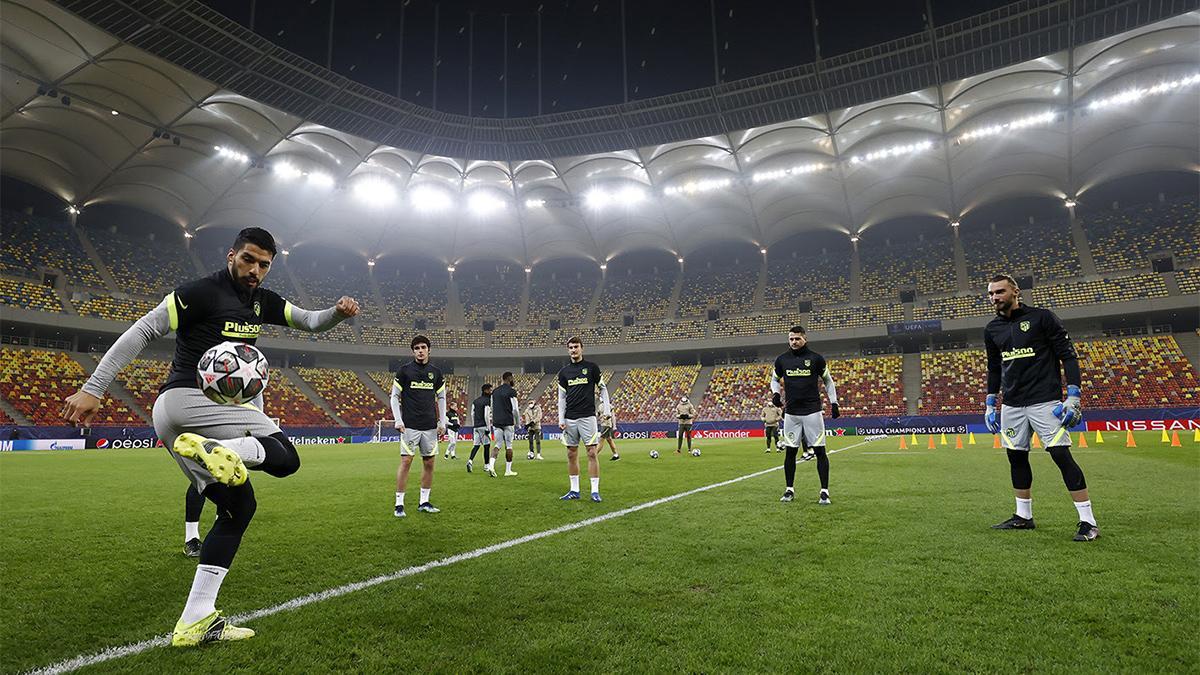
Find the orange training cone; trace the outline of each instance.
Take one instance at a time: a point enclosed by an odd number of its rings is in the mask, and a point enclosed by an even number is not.
[[[1105,440],[1098,429],[1095,433],[1095,444],[1103,444]]]
[[[1129,448],[1133,448],[1137,447],[1135,439],[1132,430],[1127,431],[1126,443],[1125,447]]]
[[[963,449],[963,441],[961,435],[956,435],[955,449]]]
[[[1082,449],[1083,448],[1089,448],[1086,438],[1086,434],[1084,432],[1080,432],[1079,437],[1079,442],[1078,447]]]
[[[901,434],[900,439],[899,449],[903,450],[908,449],[908,445],[907,445],[905,437]]]
[[[1172,432],[1171,439],[1170,447],[1181,447],[1179,435],[1177,430]]]
[[[934,436],[930,434],[928,441],[928,443],[927,448],[933,450],[931,449],[935,449],[935,443]]]
[[[1041,441],[1039,437],[1036,433],[1032,433],[1032,448],[1042,448],[1043,446]]]
[[[995,435],[993,436],[994,438],[993,449],[1000,449],[1001,447],[1001,443],[999,435]]]
[[[943,431],[940,436],[940,444],[943,445],[947,445],[947,440],[946,435]]]
[[[1170,442],[1170,438],[1168,434],[1166,429],[1164,428],[1161,433],[1160,442],[1166,443]]]
[[[968,444],[971,445],[976,445],[976,440],[975,436],[973,432],[969,432],[969,437]]]

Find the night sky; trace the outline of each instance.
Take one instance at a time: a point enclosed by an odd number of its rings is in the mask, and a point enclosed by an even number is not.
[[[335,72],[382,91],[396,95],[399,80],[400,98],[440,110],[487,117],[518,117],[538,114],[537,65],[537,13],[542,13],[542,113],[565,112],[624,101],[621,67],[621,0],[473,0],[396,0],[392,3],[366,0],[205,0],[206,4],[247,27],[254,7],[253,30],[276,44],[324,66],[327,61],[331,1],[334,5],[332,67]],[[712,24],[709,0],[625,0],[629,100],[636,100],[714,85]],[[810,3],[778,0],[716,0],[717,51],[722,81],[735,80],[815,60]],[[838,55],[924,30],[925,0],[816,0],[822,56]],[[1001,0],[932,0],[935,23],[943,24],[1008,4]],[[474,12],[474,69],[468,97],[469,15]],[[507,115],[505,111],[505,13],[508,17]],[[440,58],[435,101],[433,64],[435,34]],[[402,74],[399,70],[402,3],[404,17]]]

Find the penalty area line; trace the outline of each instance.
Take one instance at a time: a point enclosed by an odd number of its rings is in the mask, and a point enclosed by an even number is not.
[[[484,556],[518,546],[618,518],[694,495],[762,476],[780,470],[781,465],[689,490],[590,518],[409,567],[390,573],[297,597],[282,603],[229,617],[231,623],[236,624],[248,622],[346,595],[379,585]],[[29,672],[38,675],[55,675],[142,653],[154,648],[168,645],[171,638],[168,634],[79,656],[54,663]],[[864,445],[880,438],[872,436],[864,440],[826,453],[833,454]]]

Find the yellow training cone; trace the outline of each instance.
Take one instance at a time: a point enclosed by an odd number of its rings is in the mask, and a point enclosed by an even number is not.
[[[917,436],[914,431],[911,435],[910,442],[913,447],[916,447],[918,443]]]
[[[943,431],[940,436],[940,444],[943,445],[947,445],[947,440],[946,435]]]
[[[976,440],[973,432],[969,432],[969,437],[968,444],[971,445],[976,445]]]
[[[1194,432],[1193,438],[1193,442],[1200,443],[1200,428],[1197,428]]]
[[[1170,438],[1166,429],[1164,428],[1161,433],[1160,441],[1164,443],[1170,443]]]
[[[1095,437],[1094,442],[1097,444],[1103,444],[1105,440],[1098,429],[1095,433]]]

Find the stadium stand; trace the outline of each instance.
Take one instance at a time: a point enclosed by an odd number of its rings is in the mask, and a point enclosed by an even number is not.
[[[537,328],[521,330],[513,329],[498,329],[492,333],[492,347],[517,349],[537,345],[564,346],[570,337],[578,337],[585,345],[597,345],[616,344],[622,341],[622,328],[618,326],[597,326],[588,328],[567,328],[556,330]]]
[[[768,315],[725,318],[712,322],[710,337],[715,338],[776,334],[785,335],[790,327],[801,322],[801,316],[797,314]]]
[[[967,318],[971,317],[988,316],[994,311],[986,296],[981,294],[974,294],[965,296],[951,296],[919,300],[914,307],[914,320]]]
[[[152,412],[154,403],[158,395],[160,386],[165,382],[170,366],[170,362],[156,359],[147,359],[139,358],[134,360],[116,376],[117,381],[132,395],[139,406],[147,413]],[[92,357],[98,362],[102,356],[95,353]]]
[[[634,315],[638,321],[660,321],[666,319],[670,303],[670,298],[676,278],[676,272],[661,272],[657,274],[610,274],[606,279],[604,288],[598,303],[595,320],[599,323],[620,323],[624,315]]]
[[[677,420],[675,409],[682,397],[689,395],[699,371],[699,365],[645,368],[633,368],[627,372],[616,392],[612,393],[612,404],[618,425],[622,422],[663,422]]]
[[[414,278],[400,274],[401,270],[397,269],[393,274],[376,273],[376,279],[385,304],[381,311],[375,308],[366,308],[366,316],[370,320],[403,326],[413,327],[415,319],[422,318],[432,324],[444,324],[446,319],[445,310],[447,303],[447,279],[425,276]]]
[[[543,376],[541,373],[522,373],[514,372],[514,386],[522,407],[531,393]],[[481,375],[484,381],[492,384],[495,386],[501,383],[501,376],[503,371]]]
[[[547,327],[551,319],[561,320],[563,326],[579,325],[585,321],[587,310],[599,279],[593,272],[578,271],[576,275],[541,273],[535,268],[531,278],[530,294],[526,324],[531,327]]]
[[[903,307],[897,302],[871,305],[853,306],[834,308],[818,308],[809,316],[808,330],[833,330],[846,329],[901,321],[903,316]]]
[[[157,301],[152,301],[134,298],[120,298],[105,294],[88,294],[85,299],[75,302],[75,306],[79,314],[83,316],[92,316],[115,321],[134,322],[156,306]]]
[[[982,413],[982,402],[986,394],[987,372],[986,356],[984,350],[939,351],[922,353],[920,359],[922,374],[921,396],[917,412],[927,415]]]
[[[772,368],[771,364],[744,364],[716,367],[698,409],[698,419],[703,420],[758,420],[763,406],[770,398],[769,378]]]
[[[40,266],[62,271],[69,286],[102,289],[106,287],[100,275],[94,267],[69,223],[59,220],[35,216],[11,210],[1,210],[0,215],[0,228],[4,233],[0,246],[0,272],[26,278],[33,278]]]
[[[158,298],[185,281],[197,278],[197,273],[187,254],[186,242],[180,231],[160,229],[152,233],[138,233],[124,232],[119,228],[111,227],[106,229],[95,229],[88,232],[89,239],[119,285],[117,290],[133,294]],[[152,246],[154,251],[153,263],[149,264],[145,254],[148,246]]]
[[[387,410],[387,405],[379,400],[359,379],[353,371],[340,369],[324,368],[296,367],[296,371],[313,389],[323,399],[332,407],[335,413],[351,426],[365,427],[373,425],[375,421],[390,416],[383,413]]]
[[[1182,295],[1193,295],[1200,294],[1200,268],[1193,268],[1189,269],[1177,270],[1175,277],[1179,290]]]
[[[411,339],[419,332],[427,336],[431,342],[431,348],[435,350],[443,348],[482,348],[486,346],[487,334],[480,330],[470,330],[458,328],[433,328],[423,331],[417,331],[411,328],[401,328],[393,326],[369,326],[362,327],[362,341],[367,344],[383,345],[408,350]]]
[[[1149,336],[1089,341],[1078,344],[1085,409],[1106,409],[1169,406],[1195,407],[1200,400],[1200,382],[1195,365],[1189,362],[1174,337],[1170,335]]]
[[[1102,272],[1109,272],[1150,268],[1150,254],[1167,251],[1174,253],[1178,261],[1194,261],[1200,258],[1200,219],[1196,197],[1192,196],[1158,203],[1134,205],[1117,210],[1095,211],[1082,218],[1097,269]]]
[[[766,310],[781,310],[796,311],[800,300],[811,300],[816,306],[827,306],[847,303],[850,298],[850,271],[851,251],[847,248],[833,250],[823,254],[808,254],[800,252],[794,257],[772,253],[768,259],[767,283],[764,295],[764,306]]]
[[[1101,303],[1128,301],[1160,297],[1167,297],[1168,291],[1162,278],[1159,274],[1148,273],[1123,277],[1065,283],[1045,286],[1036,286],[1032,291],[1033,305],[1050,308],[1059,308]]]
[[[1038,280],[1061,279],[1078,276],[1081,272],[1080,262],[1068,224],[1064,220],[1043,223],[1025,224],[998,224],[993,228],[968,228],[965,224],[960,232],[968,270],[968,277],[973,288],[985,289],[989,278],[998,272],[1014,274],[1024,271],[1031,271]]]
[[[456,274],[459,296],[462,304],[464,320],[468,327],[479,327],[484,318],[494,320],[499,324],[512,326],[518,324],[520,301],[525,280],[523,271],[504,265],[481,267],[468,272],[461,272]]]
[[[5,411],[1,410],[0,409],[0,425],[11,425],[16,423]]]
[[[64,311],[58,298],[52,289],[40,284],[4,278],[0,278],[0,299],[6,307],[19,307],[30,310],[59,313]]]
[[[722,267],[715,266],[697,270],[689,269],[685,275],[681,292],[678,314],[682,317],[703,316],[708,308],[716,308],[726,313],[742,313],[753,311],[753,300],[760,270],[757,265],[735,264]]]
[[[861,288],[862,301],[881,300],[898,300],[899,289],[914,286],[921,295],[949,292],[956,290],[956,281],[953,240],[947,236],[928,236],[923,239],[918,238],[906,239],[901,247],[888,240],[875,242],[869,233],[864,238],[859,250],[862,269]]]
[[[907,414],[902,377],[903,363],[902,357],[897,355],[860,358],[840,358],[832,357],[828,359],[830,373],[836,383],[841,414],[851,416],[886,416]]]
[[[655,342],[704,339],[706,332],[706,322],[697,320],[668,323],[642,324],[629,327],[626,332],[626,337],[629,342]]]
[[[269,384],[264,393],[265,413],[270,417],[278,417],[282,426],[337,426],[337,423],[314,403],[277,368],[271,368],[269,374]]]
[[[5,346],[0,348],[0,394],[18,411],[27,417],[36,425],[54,425],[64,423],[61,414],[64,399],[76,392],[87,376],[82,367],[64,352],[35,349],[21,349]],[[93,423],[97,426],[145,426],[145,422],[122,402],[110,397],[105,400]]]

